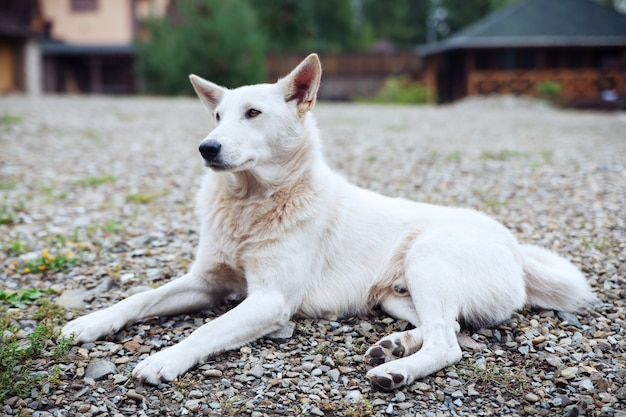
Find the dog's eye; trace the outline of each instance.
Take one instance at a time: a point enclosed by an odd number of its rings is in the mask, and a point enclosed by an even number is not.
[[[220,120],[220,114],[218,113],[216,113],[215,116],[217,122],[221,121]]]
[[[261,114],[261,111],[260,111],[256,109],[252,108],[246,111],[246,118],[250,119],[253,118],[254,118]]]

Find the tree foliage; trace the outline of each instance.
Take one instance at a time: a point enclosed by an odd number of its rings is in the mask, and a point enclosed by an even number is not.
[[[138,43],[139,74],[144,83],[144,92],[166,94],[190,94],[191,89],[186,75],[192,72],[228,87],[264,81],[264,57],[266,52],[282,53],[293,52],[348,52],[368,49],[376,40],[385,40],[400,49],[409,49],[426,42],[428,31],[428,21],[435,11],[445,9],[444,25],[452,33],[470,24],[496,9],[519,0],[396,0],[392,1],[368,0],[181,0],[175,2],[176,12],[162,19],[149,21],[150,40]],[[446,33],[439,33],[439,39]]]
[[[144,92],[166,94],[185,94],[192,92],[188,79],[189,73],[196,73],[218,84],[230,87],[263,81],[265,74],[264,67],[265,37],[259,29],[255,12],[247,0],[214,1],[210,0],[176,1],[178,21],[174,22],[171,17],[150,21],[148,25],[151,39],[138,43],[139,66],[138,70],[144,82]]]
[[[262,28],[270,40],[269,49],[274,52],[305,51],[341,51],[358,49],[363,46],[362,32],[358,26],[352,0],[334,0],[330,1],[310,0],[250,0],[259,18]]]

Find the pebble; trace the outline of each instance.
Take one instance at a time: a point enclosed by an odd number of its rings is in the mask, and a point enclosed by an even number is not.
[[[563,369],[561,372],[561,376],[566,379],[571,379],[575,378],[579,371],[578,367],[570,367]]]
[[[264,375],[265,371],[265,369],[260,365],[255,365],[255,366],[251,368],[248,372],[248,374],[253,376],[258,379],[259,378],[260,378]]]
[[[97,381],[103,379],[109,375],[117,373],[117,368],[111,361],[107,360],[92,360],[89,364],[85,370],[85,378],[90,378]]]
[[[528,401],[532,403],[538,402],[540,399],[541,398],[537,395],[533,393],[527,393],[524,398]]]
[[[408,323],[375,311],[367,317],[310,320],[296,316],[277,334],[216,355],[173,382],[152,387],[129,378],[133,367],[142,359],[179,342],[195,329],[232,309],[237,302],[198,313],[148,319],[97,342],[71,348],[71,362],[37,362],[37,372],[49,372],[58,365],[61,372],[58,383],[40,384],[24,396],[10,396],[0,407],[0,415],[34,414],[40,417],[152,415],[231,415],[245,406],[247,415],[262,417],[277,415],[398,415],[432,417],[447,415],[608,415],[624,417],[626,373],[620,353],[626,350],[622,329],[626,326],[624,274],[626,270],[625,223],[626,195],[614,191],[626,188],[623,135],[626,119],[621,112],[611,113],[499,107],[500,101],[479,98],[442,107],[380,106],[320,103],[316,109],[329,163],[353,182],[393,196],[481,210],[503,222],[522,242],[542,245],[561,253],[581,268],[602,301],[587,315],[524,308],[500,325],[459,334],[464,356],[460,362],[388,394],[373,390],[366,376],[365,350],[386,334],[412,328]],[[0,250],[0,280],[10,288],[52,288],[48,299],[84,311],[65,310],[64,320],[105,307],[139,290],[147,290],[184,274],[193,260],[199,229],[193,210],[193,192],[205,169],[197,160],[196,138],[206,137],[207,125],[191,122],[207,118],[197,99],[78,97],[45,96],[33,100],[9,94],[0,100],[0,113],[18,114],[22,121],[2,128],[1,179],[3,201],[8,208],[28,202],[13,225],[4,225],[0,246],[4,248],[11,238],[25,242],[36,255],[58,233],[80,241],[84,249],[72,248],[80,264],[61,273],[23,274],[10,268],[20,258]],[[37,304],[18,311],[19,340],[26,340],[38,322],[33,319]],[[77,186],[76,180],[111,175],[116,182],[95,186]],[[110,372],[99,378],[87,368],[98,359],[111,363]],[[154,193],[156,200],[140,205],[126,200],[130,193]],[[45,154],[31,144],[47,143]],[[114,220],[118,231],[103,226]],[[43,193],[41,187],[52,188],[54,195]]]
[[[339,370],[337,369],[331,369],[326,373],[329,378],[334,382],[336,382],[339,380],[340,374]]]

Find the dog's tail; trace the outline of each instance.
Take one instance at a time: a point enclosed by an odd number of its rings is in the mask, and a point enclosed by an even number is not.
[[[553,252],[534,245],[521,245],[523,256],[523,267],[525,275],[527,298],[527,304],[541,308],[572,312],[585,310],[599,302],[580,270],[567,260]]]

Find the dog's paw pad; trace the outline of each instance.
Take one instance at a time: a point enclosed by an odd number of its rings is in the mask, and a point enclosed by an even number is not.
[[[384,376],[375,375],[370,378],[371,384],[374,388],[379,390],[388,392],[393,390],[398,387],[404,385],[404,375],[392,373]]]
[[[376,366],[386,362],[400,358],[405,355],[406,349],[402,344],[400,338],[393,341],[389,339],[384,339],[373,346],[369,348],[365,355],[366,362],[372,366]]]

